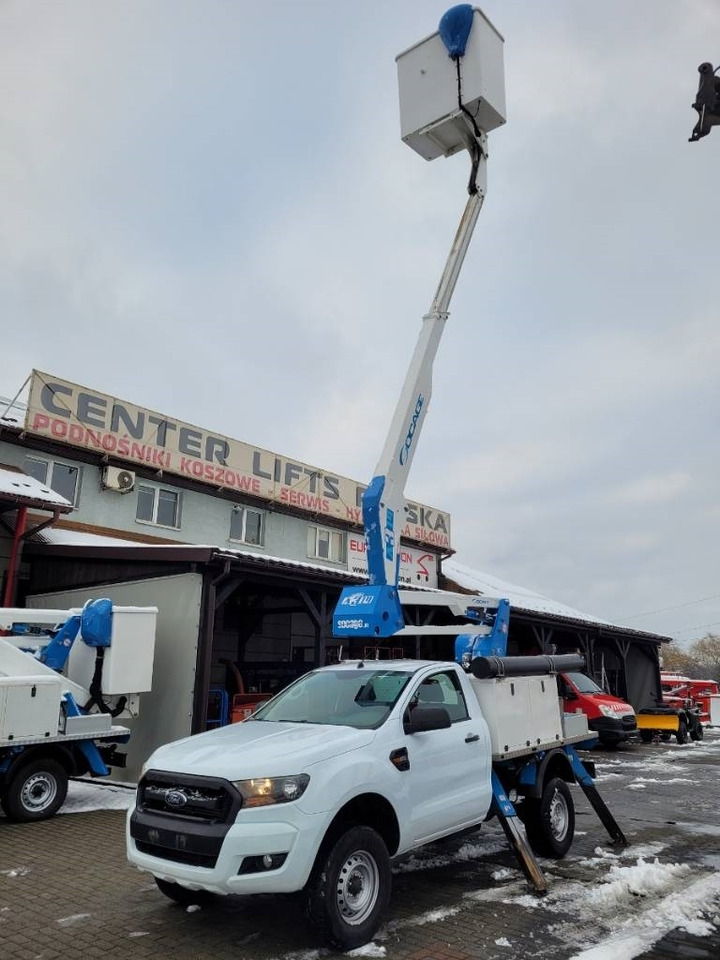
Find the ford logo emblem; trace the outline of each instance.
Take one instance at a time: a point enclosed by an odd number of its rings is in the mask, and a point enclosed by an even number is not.
[[[187,804],[189,798],[182,791],[176,790],[169,790],[165,796],[165,801],[168,806],[178,808]]]

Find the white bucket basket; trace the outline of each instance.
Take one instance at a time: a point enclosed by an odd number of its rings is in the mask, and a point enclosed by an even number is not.
[[[464,54],[457,60],[452,58],[439,31],[411,47],[396,58],[399,89],[401,132],[402,140],[427,160],[451,155],[466,147],[472,134],[472,117],[480,131],[487,133],[506,122],[503,51],[504,39],[479,8],[472,8],[472,23]],[[458,104],[458,63],[460,76],[460,93],[464,112]]]

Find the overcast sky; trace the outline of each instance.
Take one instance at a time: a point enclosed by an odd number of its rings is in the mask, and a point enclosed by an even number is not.
[[[400,141],[394,56],[433,31],[447,6],[434,0],[274,0],[0,0],[0,394],[12,395],[34,367],[361,481],[371,478],[423,316],[430,304],[466,197],[467,155],[426,163]],[[720,63],[720,0],[487,0],[482,7],[504,36],[508,124],[490,135],[489,189],[435,365],[434,396],[407,489],[408,496],[451,512],[457,560],[607,619],[689,640],[720,629],[720,523],[718,417],[720,394],[720,127],[698,143],[689,143],[700,62]]]

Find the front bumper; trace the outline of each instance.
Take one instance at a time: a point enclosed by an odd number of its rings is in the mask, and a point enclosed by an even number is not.
[[[599,717],[588,721],[589,728],[598,734],[601,741],[606,742],[623,742],[637,734],[637,722],[634,714],[627,714],[619,717]]]
[[[201,889],[220,894],[241,894],[293,892],[305,887],[326,827],[324,816],[303,814],[294,804],[286,804],[282,810],[277,808],[241,811],[235,823],[222,826],[222,837],[208,830],[206,825],[151,815],[135,808],[129,810],[126,825],[127,856],[130,862],[156,876],[193,889]],[[284,862],[277,868],[240,873],[245,859],[249,857],[261,858],[266,855],[285,854]]]

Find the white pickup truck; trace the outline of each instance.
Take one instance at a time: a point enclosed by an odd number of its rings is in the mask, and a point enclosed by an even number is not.
[[[574,807],[568,782],[580,782],[615,841],[625,839],[592,786],[592,765],[582,764],[570,743],[589,739],[584,718],[561,714],[553,668],[538,676],[495,676],[477,680],[456,663],[403,660],[341,663],[309,672],[259,708],[248,720],[177,741],[157,749],[146,763],[127,822],[127,857],[138,867],[153,874],[162,893],[185,905],[207,901],[214,895],[304,891],[308,915],[333,943],[349,949],[367,942],[376,932],[391,895],[391,859],[498,815],[529,879],[542,891],[544,879],[517,823],[517,811],[534,852],[560,858],[571,847],[574,829]]]

